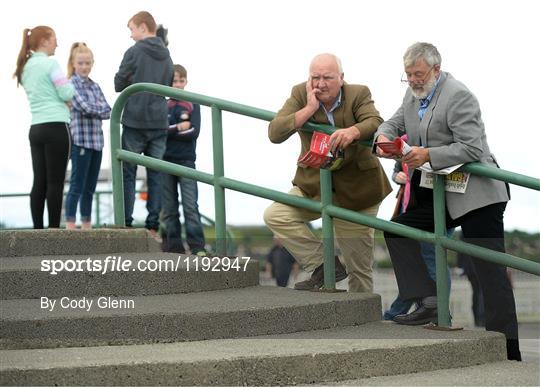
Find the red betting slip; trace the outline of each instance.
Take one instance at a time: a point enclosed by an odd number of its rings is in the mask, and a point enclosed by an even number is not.
[[[344,153],[342,150],[338,151],[335,157],[330,151],[330,136],[320,132],[314,132],[311,140],[309,152],[307,152],[299,158],[297,164],[301,167],[324,168],[322,169],[334,170],[338,169],[342,164],[344,157]]]
[[[389,153],[396,156],[401,156],[408,153],[410,150],[410,146],[404,141],[400,137],[396,137],[393,141],[381,142],[376,142],[375,145],[382,149],[384,152]]]

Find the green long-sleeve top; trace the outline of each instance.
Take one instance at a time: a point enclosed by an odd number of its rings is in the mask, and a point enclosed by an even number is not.
[[[63,73],[57,61],[51,58],[47,54],[40,52],[34,52],[25,65],[23,70],[21,83],[26,91],[32,116],[31,125],[50,122],[70,122],[70,111],[66,102],[69,102],[73,96],[74,90],[73,86]]]

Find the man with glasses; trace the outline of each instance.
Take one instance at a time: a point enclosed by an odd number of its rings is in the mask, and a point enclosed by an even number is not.
[[[441,70],[441,57],[436,47],[428,43],[416,43],[407,49],[404,55],[405,78],[409,86],[401,106],[391,119],[380,125],[374,137],[377,142],[383,142],[396,137],[400,128],[406,130],[412,150],[401,159],[413,173],[411,179],[411,190],[412,202],[406,212],[394,218],[394,222],[432,232],[434,228],[433,190],[421,182],[422,174],[417,168],[427,162],[435,170],[470,162],[479,162],[498,167],[496,160],[489,148],[478,102],[473,94],[450,74]],[[493,250],[505,252],[503,216],[509,196],[508,185],[501,181],[458,171],[468,183],[460,192],[446,191],[446,228],[461,226],[464,241]],[[385,239],[393,263],[401,299],[416,302],[418,307],[412,313],[395,316],[394,321],[400,324],[417,325],[437,321],[436,285],[428,273],[420,252],[420,242],[412,239],[385,232]],[[506,335],[508,360],[521,360],[518,338],[518,330],[513,291],[504,266],[478,259],[473,259],[484,296],[487,330],[502,332]],[[378,157],[393,157],[374,144]]]
[[[344,160],[340,168],[332,173],[334,204],[376,217],[381,202],[392,189],[377,158],[372,155],[370,149],[361,145],[356,141],[370,139],[378,126],[383,121],[375,107],[367,86],[346,84],[340,60],[333,54],[320,54],[311,61],[308,81],[294,86],[290,96],[269,126],[269,138],[274,143],[282,143],[297,132],[301,141],[301,156],[309,150],[313,133],[299,130],[309,120],[316,123],[331,125],[338,128],[330,138],[333,156],[339,150],[344,150]],[[324,284],[323,249],[321,238],[314,235],[307,223],[321,217],[321,214],[279,203],[273,203],[265,212],[264,217],[266,224],[305,270],[309,272],[313,271],[310,279],[295,284],[296,290],[318,290]],[[335,257],[336,281],[344,280],[349,275],[349,291],[360,292],[372,292],[373,229],[366,226],[334,219],[335,236],[342,255],[344,267],[339,258]],[[298,166],[290,194],[320,201],[320,180],[319,169]]]

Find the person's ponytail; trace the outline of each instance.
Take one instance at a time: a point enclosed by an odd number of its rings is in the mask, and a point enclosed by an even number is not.
[[[21,79],[24,67],[33,52],[39,48],[43,40],[50,38],[54,31],[51,27],[45,26],[38,26],[32,29],[25,28],[23,31],[23,38],[21,48],[17,58],[16,69],[13,75],[13,77],[17,79],[17,86],[21,85]]]
[[[13,77],[17,79],[17,86],[19,86],[21,82],[21,78],[23,69],[30,55],[29,40],[31,30],[26,27],[23,31],[23,38],[21,48],[18,55],[16,65],[16,69]]]

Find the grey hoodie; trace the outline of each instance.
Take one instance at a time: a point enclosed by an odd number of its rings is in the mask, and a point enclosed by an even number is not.
[[[150,37],[139,41],[126,51],[123,58],[118,71],[115,76],[115,91],[120,92],[130,85],[139,82],[147,82],[171,86],[174,74],[173,65],[169,51],[164,45],[160,37]],[[122,115],[122,124],[129,127],[149,129],[166,129],[168,125],[168,110],[165,98],[149,93],[139,93],[129,97]]]

